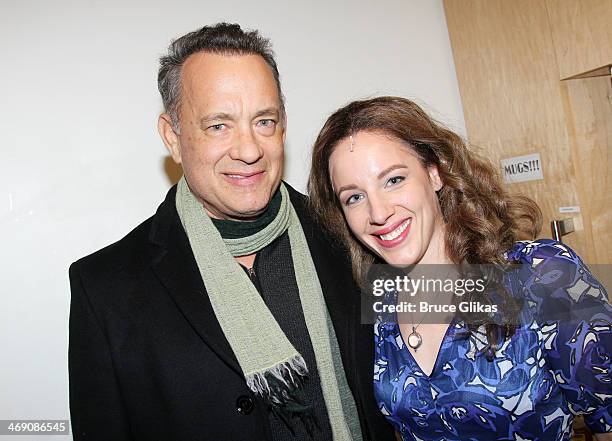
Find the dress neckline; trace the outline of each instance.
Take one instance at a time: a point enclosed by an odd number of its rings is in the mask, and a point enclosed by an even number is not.
[[[402,343],[402,348],[399,350],[406,352],[410,363],[412,364],[413,368],[429,380],[435,378],[440,368],[440,364],[442,363],[442,353],[446,343],[449,339],[453,339],[455,337],[457,320],[454,316],[449,324],[440,343],[434,364],[430,373],[428,374],[425,372],[416,360],[410,350],[405,340],[398,322],[397,321],[397,317],[395,317],[395,326],[399,336],[400,336]]]

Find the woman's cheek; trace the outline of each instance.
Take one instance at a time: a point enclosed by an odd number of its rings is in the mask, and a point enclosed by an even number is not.
[[[348,209],[344,208],[344,214],[349,228],[354,234],[358,236],[362,232],[359,227],[361,223],[358,216],[356,214],[354,209]]]

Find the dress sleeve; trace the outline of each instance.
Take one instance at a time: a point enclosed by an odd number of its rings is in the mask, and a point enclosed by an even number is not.
[[[612,432],[612,308],[605,288],[591,273],[574,251],[566,245],[552,240],[542,240],[521,244],[513,249],[511,258],[522,263],[521,283],[531,307],[535,308],[540,328],[547,330],[549,337],[542,339],[549,366],[564,395],[570,409],[575,414],[584,414],[587,426],[595,433]]]

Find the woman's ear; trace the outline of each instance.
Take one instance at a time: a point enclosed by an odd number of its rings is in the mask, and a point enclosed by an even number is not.
[[[441,189],[442,189],[443,185],[444,185],[439,174],[439,171],[437,166],[436,165],[432,165],[428,167],[428,171],[431,184],[434,191],[437,192]]]

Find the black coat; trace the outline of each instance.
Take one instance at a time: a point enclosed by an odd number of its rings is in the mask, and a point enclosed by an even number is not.
[[[175,207],[175,186],[155,214],[118,242],[72,264],[70,268],[71,297],[69,352],[70,406],[74,439],[114,441],[131,440],[179,441],[214,440],[258,441],[271,439],[267,411],[248,389],[240,368],[215,316]],[[288,187],[292,202],[301,221],[333,322],[348,380],[359,410],[364,438],[385,441],[395,439],[391,427],[377,409],[373,396],[373,327],[359,324],[359,296],[351,278],[344,254],[331,246],[306,213],[304,196]]]

